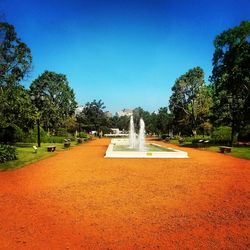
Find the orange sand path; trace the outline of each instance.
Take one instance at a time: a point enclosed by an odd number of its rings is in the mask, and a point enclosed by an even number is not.
[[[250,206],[249,177],[250,161],[235,158],[217,153],[191,149],[186,149],[190,155],[190,159],[103,159],[109,139],[100,139],[88,143],[15,171],[7,172],[0,172],[0,249],[178,249],[246,249],[250,247]]]

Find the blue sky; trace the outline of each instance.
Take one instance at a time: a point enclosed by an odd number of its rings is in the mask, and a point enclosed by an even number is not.
[[[71,87],[75,90],[77,102],[83,104],[94,99],[102,99],[108,110],[114,113],[124,108],[134,108],[140,106],[149,111],[154,111],[163,106],[167,106],[168,102],[175,79],[193,67],[199,66],[204,69],[207,81],[212,69],[213,41],[216,35],[229,28],[236,26],[243,20],[250,20],[250,0],[244,0],[211,1],[205,0],[89,0],[0,0],[0,10],[5,16],[5,20],[14,25],[18,35],[32,50],[33,60],[33,69],[29,77],[24,83],[26,87],[45,70],[66,74]]]

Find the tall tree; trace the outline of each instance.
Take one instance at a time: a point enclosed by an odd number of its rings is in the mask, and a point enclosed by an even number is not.
[[[40,119],[43,125],[47,129],[56,129],[61,126],[66,119],[74,114],[76,107],[75,95],[73,89],[69,85],[68,81],[65,75],[56,73],[54,72],[46,71],[41,75],[37,79],[33,81],[30,87],[30,94],[33,99],[34,103],[40,114]]]
[[[215,106],[214,105],[214,110],[218,122],[222,124],[225,123],[228,125],[230,124],[232,128],[231,143],[232,145],[234,138],[243,126],[250,122],[250,109],[250,35],[250,22],[246,21],[242,21],[239,26],[226,30],[217,36],[214,41],[215,51],[213,57],[213,68],[211,80],[212,80]]]
[[[17,129],[27,129],[33,126],[34,122],[34,109],[32,105],[27,91],[20,85],[20,81],[25,77],[31,68],[32,58],[31,52],[27,45],[18,38],[13,25],[4,22],[0,22],[0,130],[8,132],[8,130],[12,131],[11,133]]]
[[[78,123],[84,124],[85,128],[92,130],[98,131],[100,130],[102,126],[107,126],[107,117],[104,112],[105,107],[106,108],[102,100],[96,101],[98,100],[94,100],[91,102],[87,102],[81,113],[77,116]]]
[[[195,67],[183,75],[178,78],[172,88],[173,93],[170,98],[170,109],[174,116],[173,120],[175,127],[179,130],[178,132],[190,133],[192,131],[195,136],[199,127],[205,120],[208,115],[212,102],[206,85],[204,79],[204,74],[203,70],[199,67]]]
[[[7,24],[9,23],[0,22],[0,87],[9,86],[13,86],[23,79],[25,75],[29,72],[30,68],[31,68],[32,58],[31,52],[27,45],[18,38],[13,25]]]

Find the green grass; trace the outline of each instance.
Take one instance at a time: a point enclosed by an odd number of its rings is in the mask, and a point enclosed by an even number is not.
[[[250,147],[241,146],[239,147],[232,147],[231,153],[226,153],[224,154],[229,155],[239,158],[241,158],[250,160]],[[211,146],[204,149],[206,149],[207,150],[216,152],[220,152],[219,150],[219,146]]]
[[[34,153],[33,145],[37,145],[36,144],[26,143],[18,143],[15,145],[18,153],[18,159],[16,160],[10,161],[0,164],[0,171],[13,170],[19,168],[20,168],[26,165],[37,161],[43,159],[50,157],[56,154],[56,152],[67,150],[70,150],[68,149],[64,149],[64,147],[62,143],[42,143],[40,148],[38,148],[37,153]],[[55,145],[56,147],[56,151],[54,152],[47,152],[47,146],[52,146],[50,145]],[[73,147],[77,145],[76,142],[72,141],[70,147]]]
[[[241,158],[250,160],[250,147],[242,146],[239,147],[235,146],[234,148],[233,146],[231,153],[225,153],[226,155],[230,155],[239,158]],[[203,148],[202,149],[220,153],[219,149],[219,145],[217,146],[211,146]],[[190,142],[186,142],[183,146],[183,147],[187,147],[194,148],[198,146],[194,145]],[[170,143],[177,145],[179,145],[179,144],[178,140],[171,140]]]

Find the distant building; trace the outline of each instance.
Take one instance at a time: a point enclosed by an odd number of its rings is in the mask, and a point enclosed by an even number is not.
[[[122,109],[122,110],[117,112],[117,116],[119,117],[124,116],[129,116],[133,115],[133,110],[131,109]]]

